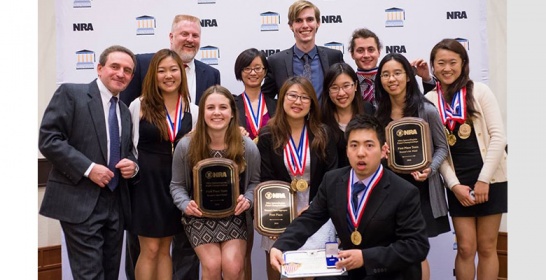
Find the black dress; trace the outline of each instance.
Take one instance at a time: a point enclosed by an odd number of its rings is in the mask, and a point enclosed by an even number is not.
[[[473,189],[474,185],[477,181],[483,165],[483,161],[481,156],[478,142],[476,137],[474,128],[472,127],[470,136],[466,139],[462,139],[457,136],[460,124],[456,124],[453,134],[456,135],[457,139],[454,145],[449,147],[455,170],[456,175],[462,185],[467,185]],[[453,192],[449,191],[447,193],[449,212],[452,217],[477,217],[495,214],[507,213],[507,182],[501,182],[499,183],[490,184],[489,193],[489,199],[487,202],[467,207],[463,206],[456,197]]]
[[[181,222],[181,212],[174,204],[169,188],[172,170],[172,145],[170,141],[162,138],[157,127],[145,120],[141,119],[139,125],[138,160],[140,177],[140,181],[136,184],[130,187],[132,219],[129,229],[132,233],[142,236],[158,238],[175,235],[183,232],[183,228]],[[176,138],[174,145],[187,133],[192,130],[192,117],[190,112],[185,112],[178,132]]]

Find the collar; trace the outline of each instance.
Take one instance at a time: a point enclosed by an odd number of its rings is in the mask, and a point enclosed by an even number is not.
[[[295,45],[293,47],[294,54],[300,59],[302,59],[302,58],[305,53],[301,50]],[[312,59],[316,56],[318,52],[317,50],[317,46],[315,45],[312,50],[307,53],[310,57]]]

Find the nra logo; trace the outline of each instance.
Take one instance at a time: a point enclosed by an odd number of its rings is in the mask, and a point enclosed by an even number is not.
[[[73,26],[73,31],[94,31],[92,23],[74,23]]]
[[[447,12],[447,19],[468,19],[466,12],[467,11],[450,11],[452,12]]]
[[[342,23],[342,17],[339,15],[323,15],[325,16],[321,16],[321,23]]]
[[[216,19],[202,19],[200,22],[201,27],[218,27],[218,25]]]
[[[261,50],[262,54],[263,52],[265,56],[268,57],[271,55],[276,54],[274,53],[280,52],[280,49],[264,49],[266,50]]]
[[[398,46],[394,45],[396,46],[386,46],[385,49],[386,53],[407,53],[406,48],[404,45]]]

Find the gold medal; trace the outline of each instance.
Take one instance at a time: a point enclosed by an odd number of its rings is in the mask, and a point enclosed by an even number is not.
[[[253,141],[257,146],[258,142],[258,136],[256,136],[253,140]]]
[[[448,144],[451,146],[454,146],[456,142],[456,140],[457,140],[455,135],[453,134],[449,134],[447,140],[448,140]]]
[[[294,193],[297,192],[297,180],[294,178],[291,183],[290,185],[291,189]]]
[[[459,138],[463,139],[467,139],[470,135],[471,131],[471,126],[465,122],[459,127],[458,134]]]
[[[297,190],[297,191],[301,192],[305,191],[308,187],[308,185],[307,181],[303,179],[299,179],[297,182],[296,186]]]
[[[172,150],[172,154],[174,154],[174,144],[175,143],[171,142]]]
[[[354,245],[360,245],[361,241],[362,241],[362,237],[360,233],[355,229],[356,230],[351,233],[351,240]]]

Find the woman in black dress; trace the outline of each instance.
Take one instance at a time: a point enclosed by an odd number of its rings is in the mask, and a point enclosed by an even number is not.
[[[187,84],[183,63],[176,52],[166,49],[161,49],[152,58],[149,69],[144,79],[142,96],[134,100],[130,105],[133,123],[133,141],[139,164],[140,181],[130,188],[132,215],[132,221],[128,230],[133,234],[139,235],[140,252],[135,269],[135,279],[172,279],[172,265],[170,251],[172,236],[183,232],[180,221],[181,213],[174,204],[169,189],[171,175],[172,155],[176,144],[180,138],[191,130],[196,116],[197,106],[190,103],[188,95]]]
[[[449,146],[450,156],[442,165],[440,170],[446,186],[451,190],[447,192],[450,214],[454,225],[457,242],[457,253],[455,261],[455,273],[457,279],[473,279],[477,273],[477,279],[497,279],[499,270],[497,251],[497,237],[503,213],[507,213],[506,137],[500,109],[495,96],[487,85],[471,80],[469,76],[469,58],[465,47],[455,39],[443,39],[432,48],[430,62],[433,67],[433,72],[438,81],[436,88],[425,96],[436,105],[441,119],[444,124]],[[478,264],[476,269],[475,262],[477,252]]]

